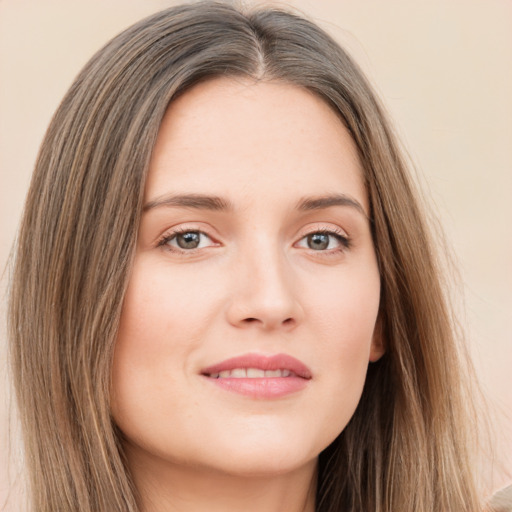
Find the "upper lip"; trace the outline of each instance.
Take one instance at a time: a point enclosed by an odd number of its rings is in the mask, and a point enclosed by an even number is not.
[[[310,369],[303,363],[297,359],[289,355],[283,353],[269,356],[261,354],[251,353],[227,359],[218,363],[201,370],[201,375],[208,375],[220,373],[221,371],[232,370],[236,368],[254,368],[264,370],[288,370],[299,377],[306,379],[311,379],[312,375]]]

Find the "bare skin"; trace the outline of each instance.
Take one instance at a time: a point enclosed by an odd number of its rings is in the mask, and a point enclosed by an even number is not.
[[[150,167],[138,243],[122,314],[113,367],[112,413],[125,438],[125,449],[144,512],[181,511],[314,512],[318,456],[346,426],[359,402],[369,362],[377,360],[384,351],[376,326],[380,293],[380,279],[368,219],[369,207],[357,152],[347,130],[327,105],[308,91],[283,83],[220,79],[194,87],[170,105],[162,124]],[[229,370],[215,368],[239,357]]]
[[[166,463],[162,464],[162,471],[155,480],[151,480],[147,475],[155,476],[155,460],[148,461],[148,473],[139,455],[130,451],[130,459],[136,459],[137,468],[134,473],[137,487],[142,496],[142,512],[202,512],[206,510],[213,512],[235,512],[239,511],[256,512],[263,510],[270,512],[315,512],[316,477],[315,462],[294,472],[271,476],[238,476],[229,474],[223,475],[215,471],[201,470],[194,467],[186,468],[181,465],[172,468]]]

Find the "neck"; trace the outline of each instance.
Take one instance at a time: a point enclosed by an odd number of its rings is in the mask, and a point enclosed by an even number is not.
[[[285,473],[269,475],[234,475],[213,470],[170,464],[166,461],[142,461],[138,459],[136,464],[130,464],[131,473],[139,495],[140,508],[142,512],[216,512],[283,512],[315,512],[316,479],[316,461],[312,461],[301,467]]]

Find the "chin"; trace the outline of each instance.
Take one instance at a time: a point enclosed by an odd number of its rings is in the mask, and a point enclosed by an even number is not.
[[[204,464],[230,475],[253,477],[265,477],[287,473],[295,471],[305,466],[315,465],[320,452],[332,441],[331,437],[322,441],[310,435],[305,436],[303,432],[294,432],[287,430],[270,429],[266,432],[260,424],[260,428],[257,432],[233,433],[226,437],[216,437],[216,442],[209,444],[212,450],[204,450],[204,444],[198,451],[197,456],[202,458]]]
[[[249,454],[235,458],[231,457],[224,458],[220,461],[214,461],[211,465],[211,470],[223,473],[229,476],[245,477],[250,478],[267,478],[292,473],[306,467],[315,466],[317,461],[318,455],[304,454],[296,453],[300,451],[295,447],[294,453],[277,453],[274,451],[269,453]]]

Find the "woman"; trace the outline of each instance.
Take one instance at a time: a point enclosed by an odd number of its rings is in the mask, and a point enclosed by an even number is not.
[[[386,511],[482,510],[472,468],[469,400],[433,248],[401,153],[380,105],[357,66],[336,43],[312,23],[279,10],[241,11],[227,5],[208,2],[169,9],[138,23],[114,39],[88,63],[71,88],[54,117],[43,143],[30,189],[19,240],[10,306],[13,365],[30,473],[34,510],[129,511],[193,510]]]

